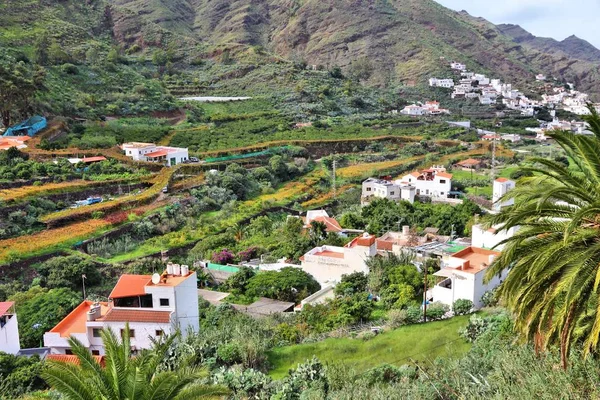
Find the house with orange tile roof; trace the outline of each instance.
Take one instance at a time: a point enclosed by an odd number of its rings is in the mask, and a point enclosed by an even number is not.
[[[313,248],[300,258],[301,262],[301,268],[306,272],[310,274],[324,287],[328,285],[334,285],[341,281],[342,275],[357,272],[361,272],[368,273],[368,267],[366,261],[377,254],[376,237],[365,232],[364,234],[354,239],[344,247],[332,246],[327,245]]]
[[[153,143],[133,142],[121,144],[122,149],[126,155],[136,161],[140,161],[155,162],[163,164],[167,166],[171,166],[182,163],[189,159],[188,150],[187,148],[180,148],[165,146],[159,146]]]
[[[122,334],[129,323],[132,351],[150,348],[153,340],[172,333],[179,329],[185,337],[190,331],[199,331],[198,295],[197,288],[197,274],[186,266],[169,263],[163,274],[145,275],[135,275],[125,274],[121,276],[109,296],[109,302],[94,302],[86,299],[53,328],[44,334],[44,346],[50,348],[50,354],[71,355],[68,339],[72,337],[77,339],[95,355],[104,355],[104,347],[100,333],[103,328],[112,329],[117,335]]]
[[[508,271],[505,271],[501,274],[492,278],[488,283],[484,282],[484,277],[488,268],[500,254],[500,252],[476,247],[469,247],[451,255],[443,257],[441,267],[434,275],[441,278],[441,281],[434,286],[427,294],[428,300],[431,300],[452,306],[454,302],[459,299],[464,299],[472,301],[475,308],[479,308],[483,306],[481,299],[485,293],[494,289],[506,278]]]
[[[0,150],[7,150],[12,147],[16,147],[18,149],[22,149],[27,147],[26,142],[32,138],[29,136],[0,136]]]
[[[14,302],[0,302],[0,352],[4,352],[10,354],[17,354],[20,349],[20,341],[17,317],[14,306]]]
[[[304,223],[304,229],[307,230],[311,228],[311,224],[313,221],[320,222],[324,224],[326,228],[326,232],[330,232],[335,233],[343,237],[347,237],[350,235],[362,234],[364,231],[361,230],[347,229],[342,228],[336,219],[329,216],[326,210],[308,210],[305,217],[301,217]]]
[[[447,198],[451,190],[452,184],[452,174],[447,173],[445,167],[437,165],[435,165],[427,169],[419,171],[414,171],[404,176],[399,180],[395,181],[397,185],[410,185],[416,187],[416,195],[439,199]]]

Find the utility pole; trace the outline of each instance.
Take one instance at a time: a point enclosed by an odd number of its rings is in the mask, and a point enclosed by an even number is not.
[[[82,274],[82,284],[83,298],[84,302],[86,300],[86,296],[85,283],[85,279],[87,278],[85,274]]]
[[[427,322],[427,288],[428,284],[427,279],[427,274],[428,266],[426,262],[425,261],[423,265],[424,269],[424,289],[423,300],[424,298],[423,305],[423,310],[424,322]]]
[[[336,196],[336,167],[337,161],[335,160],[333,160],[332,169],[333,170],[332,175],[332,183],[333,193],[334,199]]]
[[[492,161],[491,172],[491,176],[492,182],[495,178],[495,170],[496,150],[496,138],[494,137],[492,141]]]

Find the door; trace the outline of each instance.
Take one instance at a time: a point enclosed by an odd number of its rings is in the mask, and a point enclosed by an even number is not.
[[[170,160],[170,166],[172,166],[176,165],[176,158],[174,157],[173,156]]]

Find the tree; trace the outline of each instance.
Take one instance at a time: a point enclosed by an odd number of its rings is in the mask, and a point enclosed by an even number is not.
[[[244,293],[246,289],[246,286],[252,277],[253,277],[257,274],[252,268],[248,267],[241,267],[238,271],[229,277],[225,283],[226,287],[230,290],[235,291],[238,293]]]
[[[110,64],[116,64],[120,61],[120,57],[118,49],[113,47],[108,53],[106,59],[106,61]]]
[[[599,284],[600,264],[600,117],[594,107],[589,105],[591,115],[584,117],[594,135],[578,135],[568,132],[553,132],[548,135],[562,147],[572,164],[568,168],[560,162],[542,158],[534,158],[534,167],[526,168],[537,175],[532,177],[522,178],[519,186],[504,197],[515,199],[515,205],[504,209],[498,214],[490,218],[489,224],[500,224],[503,229],[520,226],[518,233],[503,242],[505,246],[502,253],[491,266],[485,276],[488,280],[510,267],[510,273],[497,291],[508,308],[516,314],[516,329],[528,339],[533,340],[538,350],[542,350],[553,344],[560,345],[562,366],[566,369],[569,352],[574,342],[581,342],[585,356],[596,351],[600,340],[600,289]]]
[[[405,308],[411,304],[415,302],[415,298],[416,294],[414,287],[408,284],[404,283],[400,283],[398,284],[392,284],[382,291],[381,298],[383,302],[388,308],[401,309]]]
[[[360,272],[357,272],[349,274],[343,274],[340,283],[336,285],[334,291],[336,295],[351,295],[356,293],[365,292],[367,291],[367,287],[368,279],[364,273]]]
[[[278,271],[267,271],[261,272],[252,277],[246,286],[246,294],[255,297],[266,297],[279,300],[296,302],[298,300],[307,297],[320,289],[319,283],[309,274],[298,268],[290,267],[286,267]]]
[[[50,62],[54,65],[58,65],[70,62],[71,58],[62,48],[55,40],[48,49],[48,58]]]
[[[5,53],[0,50],[0,113],[2,118],[2,122],[5,127],[10,127],[13,113],[23,115],[27,113],[30,107],[32,98],[37,90],[41,89],[44,76],[42,70],[37,70],[26,64],[22,61],[17,62],[14,58]]]
[[[273,221],[267,216],[259,216],[251,221],[250,230],[255,234],[259,234],[265,236],[270,236],[273,231]]]
[[[327,233],[327,227],[325,223],[321,221],[312,220],[310,224],[309,235],[314,246],[315,246],[326,237]]]
[[[41,390],[46,388],[45,382],[39,376],[42,368],[42,364],[38,355],[34,355],[30,357],[17,356],[0,352],[0,388],[3,398],[9,399],[18,398],[33,390]]]
[[[173,371],[159,371],[160,364],[167,355],[175,336],[168,338],[165,343],[158,345],[151,351],[144,351],[136,356],[132,356],[129,334],[129,325],[127,324],[121,340],[111,329],[102,329],[101,336],[106,350],[105,359],[106,366],[102,367],[83,344],[73,337],[69,338],[69,344],[73,353],[78,359],[78,365],[54,360],[47,361],[47,368],[42,372],[42,376],[50,386],[60,393],[67,400],[98,400],[102,399],[121,400],[160,400],[176,399],[176,400],[212,398],[226,394],[226,390],[218,386],[202,385],[201,380],[205,375],[204,371],[192,367],[186,366]]]
[[[368,80],[371,76],[373,72],[373,66],[370,60],[366,56],[356,60],[351,63],[349,69],[349,75],[353,78],[358,81],[364,80]]]
[[[79,254],[74,254],[66,257],[55,257],[42,263],[37,269],[42,278],[42,285],[51,288],[58,288],[65,287],[76,291],[82,289],[83,280],[82,275],[86,275],[85,283],[87,287],[92,287],[101,283],[101,276],[98,270],[98,266],[89,258]]]
[[[97,47],[95,46],[90,46],[86,52],[86,54],[85,52],[86,60],[89,64],[93,65],[97,63],[99,59],[99,51]]]
[[[37,63],[41,65],[45,65],[48,63],[49,59],[48,53],[48,49],[50,45],[48,37],[44,34],[37,38],[34,44],[34,58]]]
[[[36,347],[40,346],[44,332],[51,329],[71,311],[81,300],[81,295],[78,293],[66,288],[48,290],[35,285],[26,292],[22,292],[11,296],[10,301],[14,301],[18,310],[19,326],[20,336],[22,347]]]

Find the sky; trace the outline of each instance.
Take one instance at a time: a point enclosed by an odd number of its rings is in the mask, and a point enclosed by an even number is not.
[[[574,34],[600,48],[600,24],[597,19],[600,14],[600,0],[502,0],[493,2],[488,0],[435,0],[441,4],[457,11],[465,10],[470,14],[477,17],[482,17],[496,24],[506,23],[517,24],[536,36],[549,37],[561,40]]]

